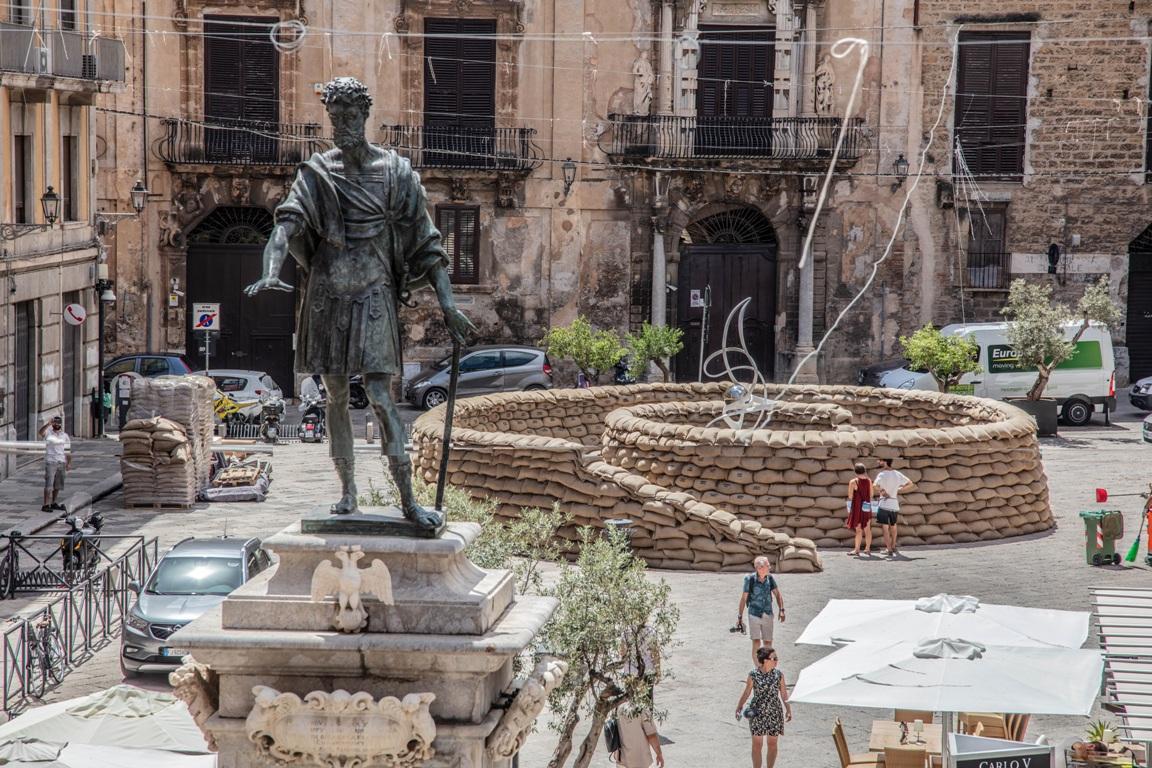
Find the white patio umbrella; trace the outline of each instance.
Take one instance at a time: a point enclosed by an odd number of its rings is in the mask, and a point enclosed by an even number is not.
[[[797,644],[840,645],[850,642],[904,638],[913,640],[926,637],[960,637],[986,645],[1080,648],[1087,639],[1090,621],[1088,612],[1028,608],[984,603],[975,597],[941,594],[916,600],[867,600],[831,599],[796,640]]]
[[[1010,646],[986,646],[959,639],[935,638],[921,641],[855,642],[802,669],[789,700],[797,702],[872,708],[913,709],[945,713],[944,741],[952,728],[953,712],[972,711],[1083,715],[1090,714],[1101,684],[1104,658],[1100,651],[1060,648]]]
[[[125,685],[120,685],[87,696],[39,706],[0,726],[0,744],[23,736],[57,743],[66,738],[70,745],[78,744],[204,754],[210,752],[201,732],[183,703],[170,694],[145,690]]]
[[[216,768],[216,755],[189,755],[150,749],[138,749],[49,742],[27,737],[19,737],[11,741],[0,743],[0,766],[10,768]]]

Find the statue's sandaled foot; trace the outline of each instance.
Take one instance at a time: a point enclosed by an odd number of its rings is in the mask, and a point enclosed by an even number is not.
[[[405,518],[426,530],[437,530],[443,523],[441,516],[436,511],[426,509],[418,504],[413,504],[405,507],[403,513]]]
[[[330,505],[330,513],[334,515],[341,515],[354,514],[358,512],[358,508],[355,491],[350,493],[345,493],[337,503]]]

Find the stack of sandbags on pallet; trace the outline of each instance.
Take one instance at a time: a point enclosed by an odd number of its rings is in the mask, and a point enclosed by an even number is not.
[[[210,378],[201,376],[164,376],[134,380],[129,418],[133,420],[153,420],[158,417],[179,427],[184,439],[179,454],[166,453],[165,448],[174,449],[168,438],[169,430],[158,442],[155,434],[152,455],[157,473],[157,481],[163,480],[163,487],[157,487],[156,495],[164,498],[134,500],[128,493],[125,479],[126,500],[130,503],[169,503],[192,504],[200,490],[208,486],[211,473],[212,459],[211,442],[214,428],[213,407],[215,384]],[[178,460],[185,454],[187,458],[183,461]]]
[[[197,489],[190,459],[189,441],[185,429],[174,421],[160,417],[148,419],[130,419],[119,436],[122,446],[121,467],[126,505],[152,504],[188,505],[195,501]]]

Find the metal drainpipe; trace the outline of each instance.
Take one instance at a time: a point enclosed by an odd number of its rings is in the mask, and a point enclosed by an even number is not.
[[[142,130],[141,178],[147,188],[149,184],[148,173],[149,126],[148,107],[148,82],[147,73],[148,69],[147,42],[147,0],[141,0],[140,42],[141,46],[141,92]],[[147,285],[147,272],[145,246],[145,233],[146,220],[143,213],[138,217],[139,225],[139,252],[141,285]],[[150,288],[147,292],[146,311],[146,351],[153,351],[153,304]]]

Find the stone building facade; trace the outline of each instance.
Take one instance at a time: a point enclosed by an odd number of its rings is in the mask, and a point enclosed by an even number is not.
[[[101,273],[95,223],[100,211],[93,205],[94,181],[87,169],[99,150],[93,129],[93,111],[106,93],[124,87],[124,52],[121,43],[102,35],[93,9],[83,0],[48,9],[17,0],[0,9],[0,441],[37,440],[36,431],[51,415],[62,414],[71,435],[91,435],[96,425],[89,412],[98,377],[98,298],[95,286]],[[77,326],[64,322],[65,308],[77,304],[90,316]],[[0,453],[0,479],[15,470],[15,458]],[[81,318],[85,312],[73,309],[73,318]]]
[[[370,5],[259,0],[223,5],[194,0],[158,0],[141,23],[127,0],[106,0],[109,24],[130,46],[133,85],[96,126],[109,148],[100,167],[102,198],[121,199],[136,176],[115,158],[146,154],[146,179],[154,200],[140,223],[122,222],[114,234],[116,351],[169,348],[199,356],[201,343],[188,332],[192,302],[220,302],[224,331],[210,361],[213,367],[262,368],[289,384],[294,298],[286,295],[241,301],[239,290],[259,272],[259,252],[297,162],[326,143],[327,125],[316,87],[334,75],[351,74],[367,83],[376,97],[369,138],[409,156],[428,189],[431,212],[447,235],[459,303],[478,323],[480,343],[536,343],[548,328],[585,314],[595,325],[625,331],[648,321],[683,327],[688,347],[673,365],[679,380],[696,378],[705,355],[721,347],[724,318],[744,298],[748,351],[767,379],[786,380],[802,357],[829,333],[804,380],[850,381],[859,365],[898,355],[898,338],[925,323],[996,320],[1011,276],[1048,280],[1070,301],[1094,275],[1109,274],[1118,302],[1128,303],[1130,246],[1152,252],[1143,230],[1149,4],[1031,0],[1013,5],[930,0],[634,0],[394,0]],[[965,69],[969,92],[956,97],[956,33],[975,33],[985,49],[1029,35],[1015,60],[1019,97],[1001,75],[976,84],[979,62]],[[448,340],[427,303],[406,316],[406,355],[413,364],[442,355]],[[984,169],[976,159],[997,143],[1022,147],[1016,175]],[[1128,337],[1135,314],[1114,333],[1126,373]],[[1092,26],[1097,41],[1063,42],[1077,24]],[[961,173],[953,149],[958,137],[972,156]],[[1023,138],[988,139],[1015,126]],[[1047,272],[1051,245],[1058,249],[1055,275]],[[969,122],[956,129],[958,97]],[[970,122],[979,107],[994,126]],[[811,233],[810,255],[800,270],[801,253]],[[1010,32],[999,42],[978,35]]]

